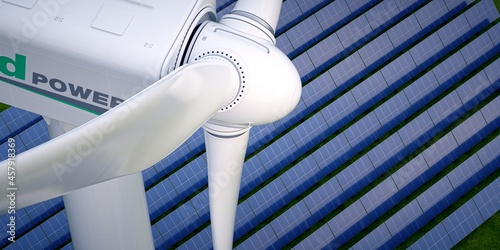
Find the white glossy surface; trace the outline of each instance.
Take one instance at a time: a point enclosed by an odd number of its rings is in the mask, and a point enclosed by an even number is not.
[[[214,249],[232,249],[234,226],[242,173],[243,163],[248,142],[249,132],[248,128],[241,131],[243,133],[237,136],[221,137],[224,134],[217,135],[211,134],[210,130],[205,127],[205,140],[207,151],[209,196],[210,213],[213,245]]]
[[[123,250],[150,249],[154,249],[154,245],[153,240],[142,175],[142,173],[137,173],[131,175],[125,176],[80,189],[63,196],[64,200],[65,209],[68,219],[73,245],[76,249],[88,250],[99,249],[118,249]]]
[[[52,1],[38,1],[31,9],[0,1],[0,57],[14,58],[16,53],[26,57],[26,71],[25,80],[5,75],[0,72],[0,76],[17,82],[23,87],[15,86],[0,79],[0,102],[75,125],[81,125],[114,106],[112,98],[127,99],[165,76],[170,68],[178,67],[183,50],[191,33],[204,14],[215,12],[215,0],[186,0],[179,2],[155,0],[141,1],[109,0],[57,0]],[[34,73],[45,75],[49,79],[59,79],[67,87],[55,88],[47,83],[33,84]],[[76,87],[91,92],[88,96],[77,91],[70,91],[70,83]],[[98,111],[88,109],[89,105],[97,107]],[[28,86],[32,90],[27,90],[24,86]]]
[[[207,60],[182,67],[112,110],[81,126],[40,146],[18,155],[16,159],[17,168],[16,183],[19,188],[16,198],[18,209],[88,186],[114,178],[142,171],[158,162],[174,150],[202,125],[218,110],[233,97],[237,87],[238,77],[233,67],[224,60]],[[0,171],[0,189],[6,191],[8,186],[7,171]],[[3,198],[0,202],[0,211],[7,211],[8,200]],[[0,168],[7,169],[7,160],[0,163]]]

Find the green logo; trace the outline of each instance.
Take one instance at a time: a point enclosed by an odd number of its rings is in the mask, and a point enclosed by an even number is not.
[[[26,76],[26,57],[22,55],[16,54],[14,59],[4,56],[0,56],[0,72],[7,76],[14,77],[21,80],[25,80]]]

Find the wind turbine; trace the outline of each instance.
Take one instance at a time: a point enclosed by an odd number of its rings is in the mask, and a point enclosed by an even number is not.
[[[300,99],[301,91],[300,77],[290,60],[275,45],[274,34],[282,4],[281,0],[239,0],[231,13],[223,16],[219,22],[215,22],[215,0],[192,0],[179,2],[147,0],[69,1],[3,0],[0,5],[0,101],[43,115],[49,123],[51,141],[16,156],[16,209],[63,195],[74,246],[83,249],[142,249],[153,248],[151,232],[141,172],[171,153],[200,127],[204,128],[208,163],[209,199],[214,249],[230,249],[232,245],[235,217],[243,163],[251,127],[277,121],[292,111]],[[6,171],[0,171],[0,193],[10,188]],[[10,202],[1,195],[0,213],[6,212]],[[8,161],[2,161],[0,169],[7,169]]]

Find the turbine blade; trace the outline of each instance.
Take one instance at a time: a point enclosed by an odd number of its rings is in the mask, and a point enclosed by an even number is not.
[[[223,106],[231,101],[237,91],[239,79],[237,73],[232,64],[220,59],[209,59],[184,66],[124,102],[117,107],[75,129],[40,146],[18,155],[15,159],[16,173],[15,180],[17,209],[68,193],[77,189],[118,177],[138,172],[148,168],[162,159],[174,150]],[[0,165],[0,182],[1,193],[12,187],[9,182],[6,169],[12,160],[4,160]],[[1,198],[0,203],[0,211],[6,211],[10,200]]]
[[[239,134],[228,136],[213,133],[209,128],[205,127],[205,139],[208,162],[208,176],[209,194],[210,214],[212,233],[213,246],[215,250],[226,249],[232,249],[235,219],[241,180],[242,171],[249,135],[249,128],[243,129]]]

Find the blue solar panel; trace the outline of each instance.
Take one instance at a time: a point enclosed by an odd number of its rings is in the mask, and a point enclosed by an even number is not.
[[[355,111],[358,110],[359,107],[351,92],[348,92],[340,97],[331,104],[324,108],[320,111],[327,123],[330,128],[331,126],[331,131],[337,130],[351,120],[357,115]]]
[[[452,21],[437,31],[437,33],[441,39],[441,40],[445,47],[448,46],[455,47],[465,41],[467,37],[465,35],[471,28],[464,14],[459,16]]]
[[[309,78],[312,71],[315,70],[314,66],[308,54],[307,53],[303,53],[294,59],[292,62],[298,71],[301,77],[302,81],[303,82],[304,82]]]
[[[463,104],[462,103],[457,93],[454,91],[445,97],[439,102],[430,107],[427,112],[428,112],[432,119],[433,123],[440,126],[440,128],[447,126],[453,121],[450,117],[453,113],[460,109]],[[441,123],[444,125],[439,124]]]
[[[310,111],[317,108],[323,103],[327,100],[331,99],[334,95],[334,91],[337,87],[329,73],[326,72],[315,78],[315,79],[311,82],[302,88],[302,98],[305,104]]]
[[[388,85],[394,88],[406,82],[415,75],[415,70],[416,66],[409,52],[407,52],[400,56],[390,63],[383,67],[380,71],[383,75]]]
[[[41,120],[25,130],[20,133],[19,136],[25,145],[27,149],[30,149],[35,147],[46,142],[50,140],[48,132],[47,125],[45,121]]]
[[[477,112],[452,130],[452,132],[456,140],[459,145],[467,145],[469,148],[478,143],[481,138],[485,135],[479,137],[474,135],[479,132],[486,126],[486,122],[480,112]]]
[[[238,204],[236,213],[235,230],[235,237],[236,239],[241,237],[245,233],[249,231],[257,225],[255,218],[255,215],[252,210],[247,201],[245,201],[239,204]]]
[[[0,142],[2,143],[6,141],[11,135],[12,134],[4,120],[2,116],[0,114]]]
[[[299,1],[299,6],[303,13],[307,13],[311,12],[315,10],[320,6],[321,6],[327,2],[329,2],[326,0],[313,0],[309,1]]]
[[[422,76],[410,85],[404,89],[404,91],[410,103],[419,107],[423,106],[426,103],[430,101],[439,94],[436,89],[439,85],[433,73],[429,72]]]
[[[349,9],[354,13],[359,13],[374,5],[376,2],[380,2],[376,0],[352,0],[347,2],[348,4]]]
[[[361,72],[366,68],[358,52],[356,52],[351,55],[345,59],[340,62],[331,69],[329,71],[332,77],[339,88],[344,89],[353,84],[353,83],[361,78]]]
[[[294,49],[290,42],[288,38],[285,34],[284,34],[277,37],[276,38],[276,46],[285,54],[290,57]]]
[[[150,167],[145,170],[142,171],[143,178],[145,187],[148,187],[152,185],[157,179],[158,174],[155,168],[154,167]]]
[[[211,228],[209,225],[207,228],[198,234],[197,234],[178,248],[179,249],[184,249],[188,250],[195,249],[211,249],[212,245],[211,236]],[[155,248],[158,249],[160,248]]]
[[[480,101],[481,101],[488,96],[488,92],[492,92],[498,87],[494,85],[490,84],[490,82],[487,77],[484,71],[481,71],[475,75],[471,78],[464,84],[457,88],[456,92],[457,92],[461,100],[464,105],[474,106]],[[500,86],[500,83],[495,85]]]
[[[330,30],[337,29],[341,25],[347,22],[350,15],[351,11],[348,7],[345,0],[337,0],[330,3],[326,6],[317,12],[315,15],[319,22],[323,30]]]
[[[438,57],[442,56],[442,51],[444,47],[439,37],[436,33],[434,33],[428,37],[412,48],[409,51],[417,66],[421,68],[426,68],[436,61]]]
[[[401,122],[407,117],[411,114],[410,111],[410,104],[404,92],[400,92],[394,96],[390,99],[385,102],[380,106],[376,109],[374,111],[377,117],[382,125],[386,131],[395,126]]]
[[[499,14],[495,6],[492,1],[481,1],[468,11],[465,14],[472,28],[473,27],[479,26],[477,27],[482,28],[487,24],[492,22],[498,18]]]
[[[293,196],[297,196],[306,190],[318,181],[318,177],[315,177],[320,170],[315,161],[313,157],[306,157],[306,158],[283,174],[280,177],[287,189]]]
[[[361,201],[367,213],[370,220],[373,221],[399,202],[401,197],[398,193],[398,189],[392,178],[387,178],[360,198]]]
[[[334,62],[339,60],[341,56],[345,53],[344,49],[341,44],[339,39],[335,32],[321,41],[313,47],[306,52],[312,60],[314,66],[320,70],[324,69],[327,64],[331,64]]]
[[[368,39],[367,35],[371,33],[372,29],[369,24],[368,21],[364,15],[363,15],[348,23],[348,24],[337,31],[337,34],[344,48],[349,48],[352,46],[357,46],[358,43],[363,42]]]
[[[403,0],[399,1],[396,1],[396,3],[398,7],[402,12],[404,14],[405,14],[411,10],[420,5],[421,5],[427,1],[424,0]]]
[[[290,134],[286,134],[268,147],[264,150],[258,153],[257,157],[258,156],[266,170],[272,173],[277,172],[288,164],[292,161],[297,158],[296,152],[298,149],[291,135]]]
[[[278,239],[272,228],[270,224],[267,224],[267,225],[255,233],[254,237],[252,237],[246,240],[236,247],[235,249],[240,250],[246,249],[250,250],[259,249],[263,249],[271,246],[274,241],[275,243]]]
[[[387,31],[385,34],[387,34],[394,47],[399,50],[408,46],[414,42],[418,39],[419,35],[418,35],[421,30],[420,26],[414,14],[412,14],[396,25]]]
[[[482,113],[487,123],[498,123],[498,118],[500,115],[500,109],[498,108],[500,105],[500,98],[498,97],[496,98],[484,107],[481,109],[481,113]]]
[[[490,38],[487,34],[483,34],[475,39],[460,50],[467,64],[473,67],[477,67],[482,64],[486,61],[492,56],[496,53],[498,53],[498,47],[495,52],[493,49],[493,45]]]
[[[41,120],[42,120],[41,116],[15,107],[11,107],[0,113],[0,116],[6,124],[10,132],[15,134],[19,133],[34,124]]]
[[[447,232],[442,223],[440,223],[432,229],[418,240],[410,246],[410,250],[426,250],[433,249],[437,250],[444,249],[451,249],[454,245],[451,240]]]
[[[485,146],[480,150],[477,153],[477,154],[481,160],[481,162],[485,165],[492,163],[499,162],[498,158],[500,155],[500,137],[497,137],[492,141]]]
[[[61,250],[74,250],[73,244],[74,243],[70,242],[69,243],[62,247]]]
[[[355,194],[369,183],[373,178],[368,175],[372,175],[374,169],[370,160],[368,156],[364,155],[348,167],[336,175],[336,177],[340,184],[346,195],[351,196]]]
[[[201,128],[194,132],[192,136],[187,139],[185,143],[188,147],[190,149],[194,151],[198,149],[200,150],[200,151],[204,149],[204,130]]]
[[[20,235],[23,234],[36,224],[36,222],[32,221],[28,214],[25,211],[25,209],[18,209],[15,214],[16,218],[15,222],[16,226],[16,235]],[[2,238],[0,238],[0,246],[4,246],[5,244],[9,243],[8,237],[10,237],[10,234],[6,234],[8,233],[6,232],[10,230],[10,226],[6,225],[10,223],[10,218],[11,214],[7,214],[0,216],[0,229],[2,233]]]
[[[261,221],[272,215],[275,211],[285,205],[287,203],[281,198],[288,194],[288,193],[284,185],[280,179],[276,179],[268,184],[253,195],[247,199],[250,206],[256,215],[258,220]]]
[[[351,238],[355,233],[360,231],[363,227],[363,225],[359,220],[367,216],[367,214],[361,202],[357,200],[348,207],[338,214],[327,223],[331,229],[333,233],[338,239],[338,240],[343,241],[342,238],[347,239]]]
[[[312,16],[303,20],[298,24],[289,30],[285,33],[295,50],[300,49],[311,44],[316,39],[311,39],[318,36],[323,30],[317,20],[315,16]]]
[[[183,143],[175,150],[168,156],[156,164],[155,164],[153,168],[155,169],[158,174],[153,178],[157,179],[161,177],[168,174],[180,165],[185,162],[190,158],[187,157],[191,157],[194,156],[192,151],[189,148],[186,143]]]
[[[199,218],[196,212],[191,204],[187,202],[163,218],[155,224],[164,239],[167,246],[162,246],[165,248],[172,245],[176,241],[181,238],[187,235],[188,233],[196,228],[194,222]]]
[[[294,109],[287,115],[281,119],[273,123],[274,126],[275,124],[276,129],[276,133],[280,133],[285,130],[291,127],[295,124],[302,120],[309,112],[310,109],[306,106],[301,98],[298,103],[295,109]],[[254,151],[247,148],[247,153],[253,152]]]
[[[48,216],[63,208],[63,202],[62,197],[59,197],[26,207],[25,210],[34,223],[37,223],[42,221]]]
[[[9,148],[8,143],[6,140],[4,143],[0,145],[0,161],[2,161],[8,158],[8,150],[10,147]]]
[[[400,13],[399,9],[394,0],[384,0],[369,10],[364,14],[368,20],[369,23],[373,30],[380,30],[385,28],[389,25],[395,21]]]
[[[388,248],[386,249],[393,248],[384,244],[392,237],[387,227],[384,222],[384,224],[382,224],[376,228],[369,234],[365,237],[356,243],[352,248],[354,250],[374,249],[383,248]]]
[[[325,132],[328,128],[327,124],[321,113],[317,113],[299,125],[290,132],[290,135],[296,145],[296,147],[302,149],[297,153],[301,154],[308,150],[323,140],[326,136]],[[263,160],[263,164],[267,166],[266,162]],[[293,149],[296,150],[296,148]]]
[[[373,166],[379,174],[386,172],[387,170],[398,162],[403,159],[402,151],[405,149],[403,143],[397,132],[386,139],[374,148],[367,153],[370,159],[373,164]]]
[[[346,154],[350,151],[351,148],[344,135],[341,134],[328,142],[323,146],[312,154],[318,165],[322,169],[335,169],[339,165],[348,159],[350,156]]]
[[[328,225],[329,224],[325,224],[319,228],[298,244],[296,245],[294,249],[321,249],[326,246],[330,247],[335,249],[339,247],[339,245],[331,244],[329,244],[335,237],[331,231]]]
[[[492,41],[494,46],[498,46],[498,45],[500,42],[500,24],[497,23],[494,27],[490,28],[487,32],[490,37]]]
[[[397,171],[391,176],[393,179],[399,190],[401,190],[403,195],[405,196],[409,194],[418,187],[427,179],[424,173],[429,169],[426,163],[422,154],[420,154],[414,158]]]
[[[427,31],[433,29],[442,22],[448,10],[443,0],[435,0],[437,1],[432,1],[428,3],[426,7],[421,9],[415,13],[415,15],[420,24],[423,29]]]
[[[485,68],[484,67],[484,71],[488,77],[488,78],[493,85],[494,83],[497,87],[499,83],[500,85],[500,80],[499,82],[500,76],[500,61],[498,60],[495,61]]]
[[[251,159],[247,160],[244,164],[242,175],[241,189],[240,193],[245,194],[262,183],[266,179],[269,177],[269,174],[263,166],[258,157],[252,157]]]
[[[248,145],[247,152],[253,152],[265,144],[275,136],[279,134],[280,132],[272,122],[271,124],[269,124],[258,126],[253,127],[250,132],[249,141]]]
[[[426,160],[431,170],[435,171],[439,171],[457,157],[453,152],[458,146],[455,140],[451,134],[447,134],[437,141],[434,145],[425,150],[422,154]],[[436,150],[438,148],[441,150]]]
[[[474,0],[455,0],[453,1],[447,1],[445,2],[449,10],[457,9],[457,8],[468,5],[474,2]]]
[[[299,17],[303,14],[298,5],[296,1],[297,0],[288,0],[284,2],[283,3],[279,20],[278,19],[278,24],[276,30],[276,34],[280,34],[284,31],[283,30],[288,28],[299,21]]]
[[[456,244],[476,228],[484,221],[479,212],[473,200],[470,200],[467,202],[445,219],[442,222],[451,239],[454,244]]]
[[[310,226],[307,222],[311,215],[309,211],[303,201],[300,201],[271,222],[270,224],[277,236],[279,240],[273,243],[273,248],[281,248],[290,242],[299,235],[303,232]]]
[[[364,117],[344,131],[344,133],[351,146],[357,150],[363,148],[367,146],[375,140],[378,136],[377,131],[381,126],[375,114],[372,112]]]
[[[377,72],[364,81],[360,84],[352,89],[351,92],[356,100],[357,104],[363,109],[371,106],[378,101],[384,96],[384,90],[388,87],[381,73]]]
[[[486,220],[496,213],[496,212],[500,210],[500,193],[497,191],[500,190],[500,178],[498,178],[490,184],[481,191],[475,196],[473,198],[483,218]],[[500,136],[495,139],[499,140]]]
[[[414,200],[411,202],[388,219],[385,222],[382,226],[385,224],[393,237],[387,242],[393,245],[397,245],[402,242],[421,227],[426,223],[426,219],[418,203]]]
[[[156,218],[166,211],[172,207],[181,200],[174,188],[169,179],[167,179],[153,187],[146,192],[146,197],[148,205],[148,209],[150,213],[150,218]]]
[[[455,193],[459,196],[464,194],[482,180],[485,176],[480,173],[484,165],[480,162],[478,155],[474,154],[452,171],[447,176],[455,190]]]
[[[454,201],[450,196],[453,190],[453,188],[450,182],[447,177],[444,177],[441,179],[419,196],[416,198],[421,208],[429,219],[433,218]]]
[[[171,182],[176,191],[179,196],[184,197],[188,195],[193,191],[201,187],[207,183],[207,171],[206,173],[207,166],[206,161],[202,156],[198,157],[187,165],[176,172],[168,178]]]
[[[66,215],[64,211],[60,211],[54,216],[40,225],[40,226],[51,243],[51,247],[55,248],[61,245],[68,240],[70,240],[70,235],[69,226]]]
[[[306,205],[313,216],[315,220],[319,220],[324,217],[341,204],[346,200],[344,192],[337,181],[336,177],[332,178],[323,184],[304,198],[303,200]]]
[[[483,168],[483,165],[476,154],[474,154],[447,175],[447,176],[450,181],[450,182],[454,189],[456,189],[461,185],[465,183],[468,179],[472,177],[482,168]]]
[[[209,214],[208,216],[209,210],[209,189],[203,189],[203,190],[191,199],[190,201],[193,207],[193,208],[199,216],[200,220],[196,221],[197,224],[202,223],[209,220]]]
[[[49,249],[50,245],[50,243],[43,231],[40,227],[37,227],[32,230],[22,237],[18,238],[15,243],[11,244],[5,248],[5,250],[9,250],[30,249]]]

